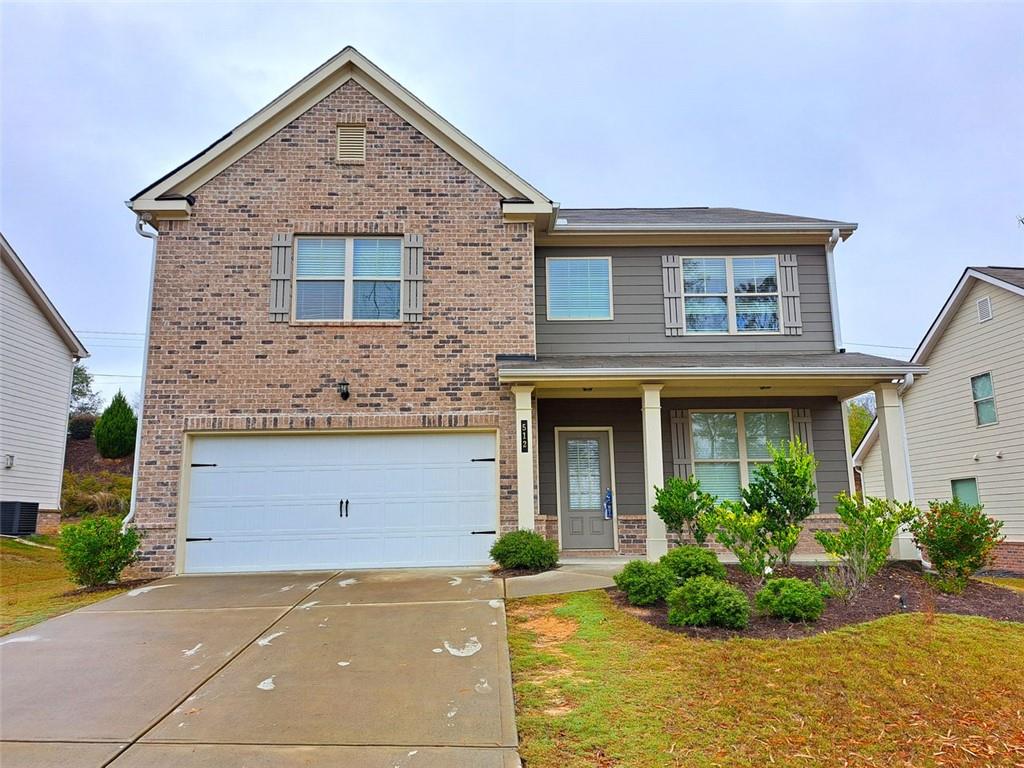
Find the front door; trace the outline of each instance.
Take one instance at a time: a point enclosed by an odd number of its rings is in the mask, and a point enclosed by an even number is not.
[[[611,487],[609,436],[607,431],[561,431],[558,440],[560,489],[560,521],[563,550],[613,549],[614,545],[614,520],[606,519],[605,498]]]

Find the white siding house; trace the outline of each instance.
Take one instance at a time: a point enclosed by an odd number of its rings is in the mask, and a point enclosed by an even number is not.
[[[0,497],[8,526],[16,508],[31,510],[35,504],[41,514],[59,511],[67,428],[68,410],[74,363],[89,354],[5,239],[0,235],[0,407]]]
[[[1024,570],[1024,268],[980,268],[968,268],[914,355],[913,362],[928,365],[929,373],[912,384],[902,395],[914,501],[923,508],[929,500],[958,497],[968,501],[980,501],[988,514],[1004,522],[1006,542],[997,556],[996,567],[1007,570]],[[880,453],[874,424],[855,453],[854,464],[861,473],[866,495],[883,496]]]

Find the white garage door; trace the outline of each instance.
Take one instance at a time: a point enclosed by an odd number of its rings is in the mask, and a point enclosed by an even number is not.
[[[474,565],[487,563],[497,524],[496,436],[482,433],[438,433],[434,434],[262,436],[201,436],[193,439],[184,570],[191,573],[383,567]]]

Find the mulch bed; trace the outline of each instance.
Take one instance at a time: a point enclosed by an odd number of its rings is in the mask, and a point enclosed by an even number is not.
[[[150,578],[135,579],[122,581],[112,584],[106,584],[89,587],[84,587],[66,592],[61,595],[63,597],[74,597],[88,594],[92,594],[124,589],[132,589],[154,581],[156,579]]]
[[[91,437],[83,440],[68,439],[66,445],[64,469],[77,474],[95,474],[102,471],[128,476],[132,476],[133,460],[133,454],[115,459],[107,459],[100,456],[95,444],[95,440]]]
[[[737,637],[776,639],[801,638],[902,612],[899,596],[903,597],[908,611],[971,615],[1006,621],[1024,622],[1024,593],[972,580],[961,595],[947,595],[940,593],[927,584],[920,569],[910,565],[890,564],[877,573],[863,590],[849,601],[839,598],[827,599],[825,611],[819,620],[813,623],[799,623],[758,615],[752,604],[756,590],[736,566],[727,566],[728,581],[745,592],[751,600],[751,619],[747,629],[740,631],[718,628],[674,627],[667,623],[667,606],[663,603],[648,607],[630,606],[621,590],[610,588],[608,592],[614,603],[626,612],[661,629],[705,639],[723,639]],[[795,565],[778,571],[778,575],[811,579],[822,574],[823,568]]]

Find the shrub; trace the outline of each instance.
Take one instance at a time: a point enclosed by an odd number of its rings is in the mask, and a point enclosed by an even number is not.
[[[886,562],[893,539],[901,526],[907,524],[917,516],[918,511],[912,502],[898,502],[870,497],[864,499],[841,493],[836,497],[836,512],[844,526],[839,532],[817,531],[815,537],[827,553],[841,560],[850,590],[854,592],[862,588],[867,582]]]
[[[667,530],[682,537],[684,533],[688,533],[691,540],[701,543],[706,541],[708,533],[701,523],[707,512],[713,509],[716,499],[710,494],[701,491],[699,480],[694,476],[684,480],[677,477],[670,477],[666,479],[664,488],[655,488],[656,500],[653,510],[664,521]]]
[[[797,544],[803,521],[817,510],[815,478],[816,460],[803,442],[798,439],[793,441],[786,441],[780,450],[768,443],[771,462],[757,466],[753,473],[753,480],[741,493],[747,509],[763,512],[765,519],[765,526],[782,563],[788,564]]]
[[[668,620],[670,624],[684,626],[717,626],[735,629],[742,629],[746,627],[749,619],[750,606],[746,596],[737,588],[707,575],[691,578],[668,595]]]
[[[63,517],[82,517],[94,514],[121,515],[127,512],[131,495],[132,481],[130,477],[103,471],[96,474],[76,474],[65,470],[61,494],[61,513]]]
[[[490,557],[504,569],[548,570],[557,566],[559,550],[557,542],[546,539],[535,531],[517,530],[505,534],[496,540],[490,551]]]
[[[93,431],[99,453],[106,458],[119,458],[130,454],[134,451],[137,423],[136,416],[122,393],[118,391],[95,425]]]
[[[931,582],[942,591],[958,593],[962,591],[971,575],[989,563],[994,548],[1005,538],[1000,533],[1003,523],[984,514],[982,505],[971,505],[955,499],[951,501],[930,501],[928,510],[920,515],[911,523],[910,528],[918,547],[924,551],[928,560],[938,573],[938,578]]]
[[[771,544],[765,525],[765,518],[763,512],[747,510],[741,502],[727,500],[722,502],[708,518],[705,524],[713,531],[716,541],[725,547],[737,557],[740,567],[756,585],[763,580],[766,570],[773,561],[771,554]]]
[[[680,583],[696,576],[705,575],[721,580],[725,579],[726,571],[713,551],[696,546],[678,546],[660,558],[660,562],[672,571]]]
[[[825,606],[824,599],[820,587],[809,581],[796,578],[779,578],[770,580],[755,596],[755,604],[758,610],[768,615],[793,621],[814,622],[821,616]]]
[[[68,432],[71,439],[78,440],[83,440],[87,439],[92,435],[94,427],[98,419],[94,414],[86,413],[72,415],[69,419],[68,426]]]
[[[96,586],[117,580],[124,568],[136,562],[140,537],[137,531],[131,528],[122,533],[119,518],[97,516],[73,525],[64,526],[61,530],[58,545],[59,554],[73,581],[82,586]]]
[[[625,594],[631,604],[641,606],[651,605],[665,599],[676,583],[675,575],[669,568],[662,564],[637,560],[628,562],[623,570],[613,578],[616,584]]]

